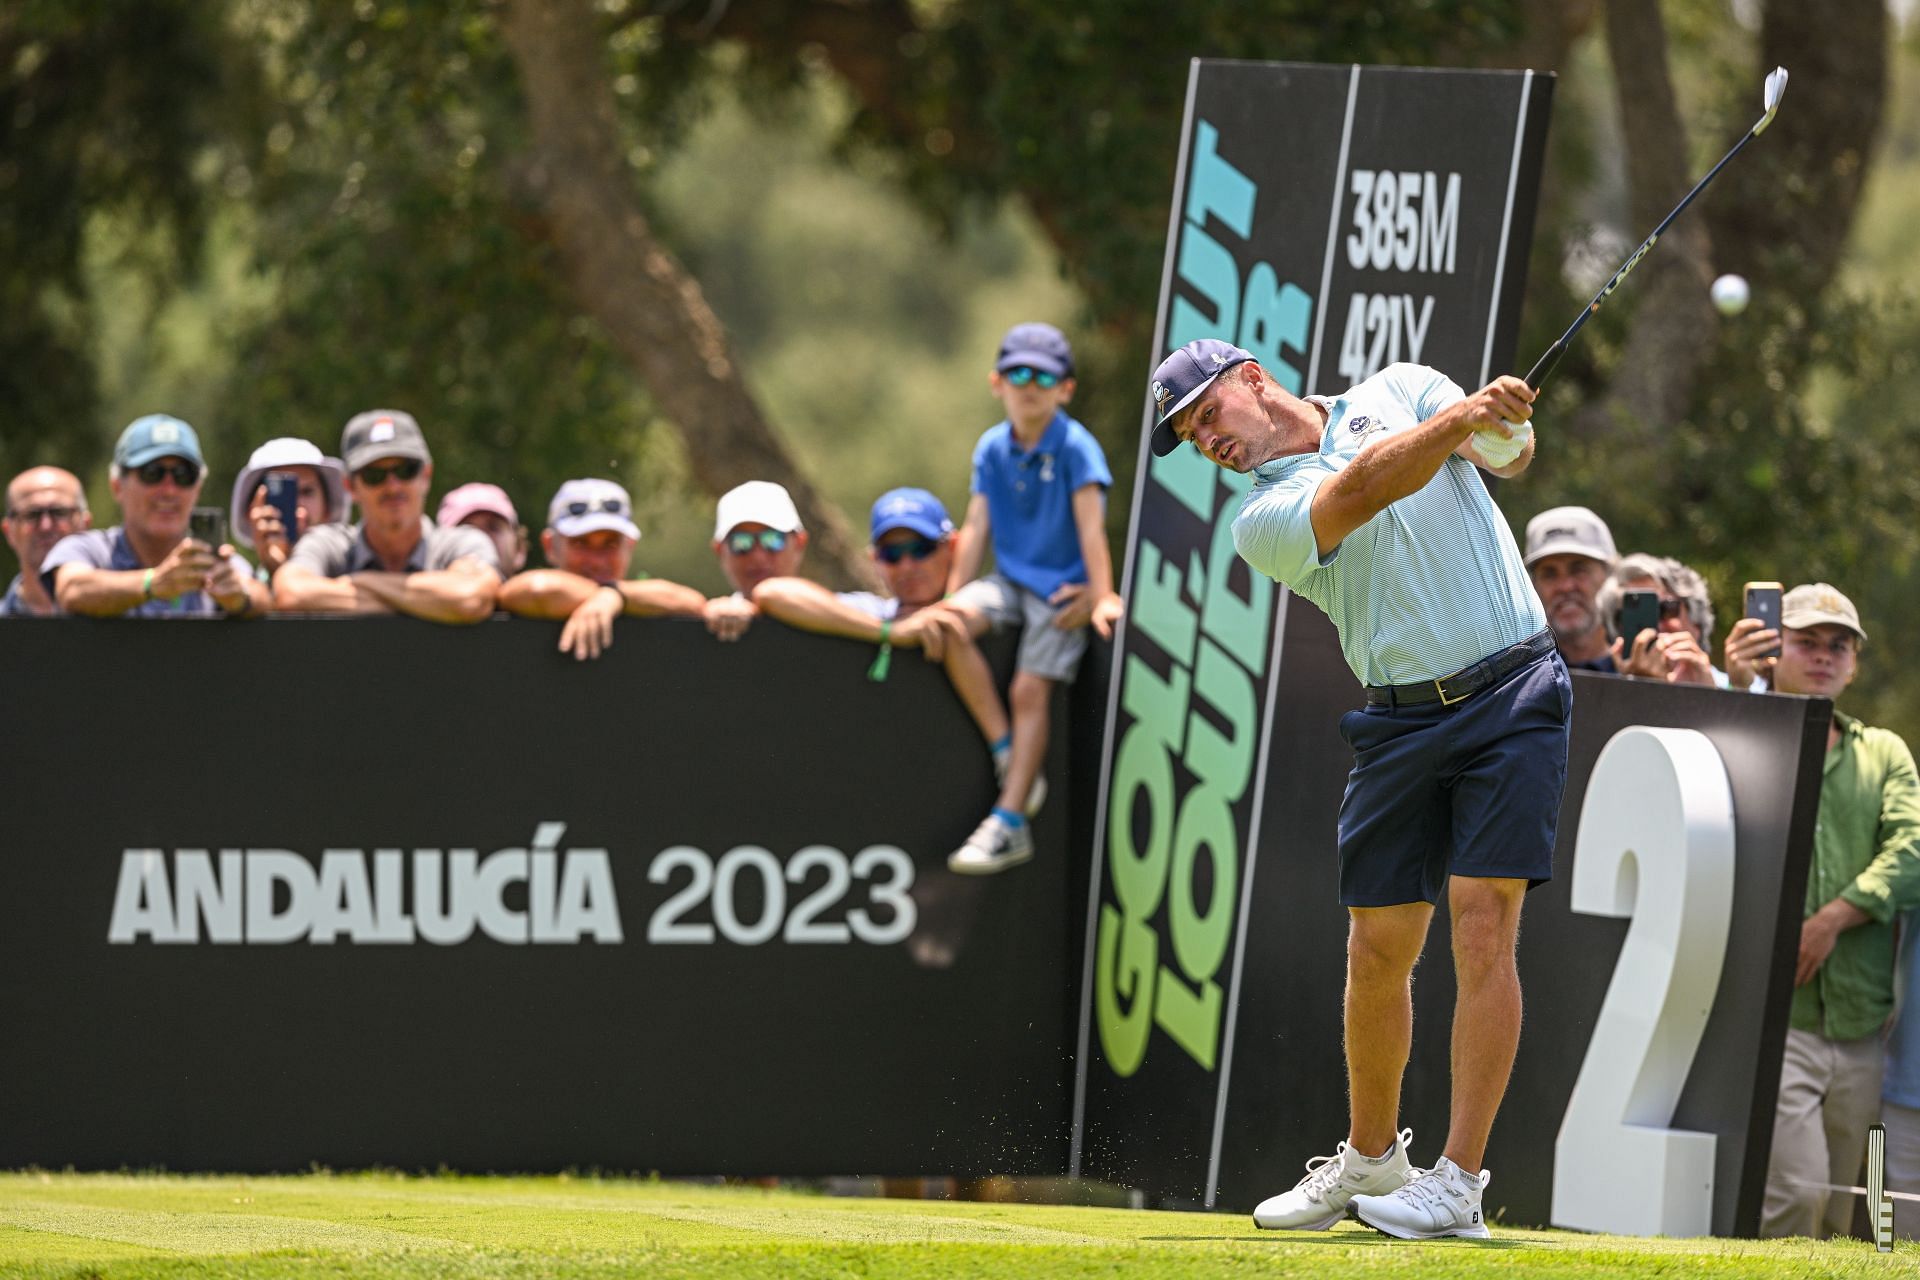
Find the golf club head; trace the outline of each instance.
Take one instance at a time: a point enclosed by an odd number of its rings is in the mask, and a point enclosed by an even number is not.
[[[1762,118],[1750,132],[1756,136],[1766,129],[1776,114],[1788,81],[1788,73],[1785,67],[1777,67],[1766,78],[1763,92],[1764,114]]]

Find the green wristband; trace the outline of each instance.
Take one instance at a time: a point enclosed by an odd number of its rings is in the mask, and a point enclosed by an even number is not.
[[[890,642],[891,630],[891,620],[882,620],[878,654],[867,672],[867,678],[874,682],[884,682],[888,677],[893,649]]]
[[[154,570],[150,568],[144,572],[142,589],[143,600],[150,601],[154,599],[152,587],[154,576]]]

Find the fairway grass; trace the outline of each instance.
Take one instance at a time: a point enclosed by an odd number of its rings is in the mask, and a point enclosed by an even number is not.
[[[1888,1276],[1917,1274],[1914,1249],[1883,1255],[1861,1242],[1654,1241],[1497,1227],[1491,1242],[1395,1243],[1351,1222],[1327,1233],[1258,1233],[1246,1216],[1023,1205],[837,1198],[788,1192],[613,1179],[416,1177],[372,1174],[250,1178],[49,1174],[0,1174],[0,1277],[124,1280],[223,1276],[570,1279],[574,1277],[1080,1277],[1382,1274],[1397,1277],[1556,1276]]]

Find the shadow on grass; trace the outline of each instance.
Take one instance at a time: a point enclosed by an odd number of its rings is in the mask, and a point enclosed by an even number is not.
[[[1533,1242],[1500,1238],[1484,1239],[1449,1237],[1431,1241],[1409,1241],[1396,1239],[1383,1234],[1351,1232],[1310,1234],[1302,1232],[1264,1234],[1259,1236],[1195,1235],[1163,1235],[1138,1237],[1142,1242],[1232,1242],[1274,1245],[1366,1246],[1407,1248],[1427,1244],[1448,1244],[1480,1250],[1504,1250],[1534,1247]]]

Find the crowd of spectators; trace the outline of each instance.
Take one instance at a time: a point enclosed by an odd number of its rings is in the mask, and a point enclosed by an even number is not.
[[[569,479],[552,496],[539,543],[546,567],[527,568],[529,533],[507,493],[490,482],[466,482],[446,492],[432,518],[426,510],[436,471],[425,433],[412,415],[398,409],[368,409],[347,421],[336,458],[309,440],[282,437],[260,444],[237,475],[227,511],[198,506],[210,468],[193,426],[165,414],[138,418],[118,437],[108,478],[121,523],[97,531],[79,478],[55,467],[32,467],[8,485],[4,532],[21,566],[0,604],[0,616],[260,617],[269,614],[402,614],[441,624],[474,624],[499,612],[560,622],[559,650],[581,661],[600,657],[613,642],[620,615],[698,618],[719,641],[737,641],[764,612],[791,626],[875,643],[872,679],[885,679],[894,648],[915,649],[942,666],[979,729],[1000,788],[994,806],[948,864],[966,874],[995,873],[1032,857],[1028,820],[1042,807],[1052,688],[1076,670],[1091,626],[1107,636],[1122,613],[1105,534],[1105,500],[1112,476],[1095,437],[1065,412],[1076,386],[1072,346],[1053,325],[1026,322],[1005,334],[988,379],[1007,416],[983,435],[974,454],[970,504],[958,529],[931,492],[901,487],[880,496],[871,510],[872,563],[889,593],[829,592],[800,576],[809,537],[791,495],[778,483],[749,480],[718,499],[712,547],[731,591],[710,599],[694,588],[632,572],[639,530],[628,491],[610,478]],[[1015,674],[1005,702],[977,642],[988,630],[1020,628]]]
[[[1842,1189],[1858,1185],[1868,1127],[1879,1119],[1887,1128],[1889,1188],[1920,1192],[1920,1013],[1902,1009],[1901,993],[1920,993],[1920,780],[1907,744],[1892,731],[1871,727],[1836,709],[1830,723],[1761,1227],[1768,1237],[1848,1235],[1856,1198]],[[1758,617],[1741,617],[1728,629],[1721,646],[1722,668],[1711,661],[1716,616],[1703,578],[1676,559],[1643,553],[1620,556],[1605,521],[1586,507],[1564,507],[1541,512],[1527,526],[1525,560],[1568,666],[1678,684],[1823,697],[1838,703],[1856,675],[1867,636],[1853,601],[1828,583],[1803,584],[1783,593],[1778,628]],[[1657,623],[1628,636],[1622,624],[1627,592],[1639,590],[1658,596]]]
[[[210,468],[193,427],[166,414],[137,418],[118,437],[108,477],[120,522],[97,530],[80,479],[56,466],[34,466],[8,483],[3,531],[21,567],[0,601],[0,616],[257,617],[272,613],[403,614],[440,623],[475,623],[499,611],[561,623],[558,649],[580,661],[605,653],[620,616],[697,618],[720,641],[738,640],[763,614],[791,627],[875,644],[871,678],[884,679],[894,649],[914,649],[942,667],[978,729],[1000,787],[992,810],[948,862],[959,873],[994,873],[1032,857],[1028,820],[1041,808],[1052,689],[1078,668],[1090,626],[1106,637],[1122,613],[1103,525],[1111,472],[1093,435],[1065,412],[1075,387],[1072,347],[1055,327],[1029,322],[1006,333],[989,377],[1007,417],[982,435],[974,453],[969,505],[959,527],[930,491],[903,486],[881,495],[870,510],[870,557],[887,594],[830,591],[800,576],[809,534],[783,486],[751,480],[719,498],[711,546],[731,591],[718,596],[632,571],[639,530],[628,491],[610,478],[569,479],[553,494],[538,541],[545,567],[528,568],[529,532],[504,490],[480,481],[451,488],[429,519],[434,460],[419,422],[403,410],[369,409],[346,423],[337,459],[306,439],[277,438],[258,446],[236,477],[224,522],[232,540],[202,535],[194,514]],[[1766,1234],[1843,1234],[1853,1199],[1826,1188],[1854,1184],[1868,1125],[1878,1114],[1888,1124],[1890,1185],[1920,1190],[1920,1015],[1896,1018],[1896,990],[1920,991],[1920,781],[1904,741],[1835,711],[1830,732],[1763,1223]],[[1568,667],[1677,684],[1839,698],[1854,678],[1866,636],[1851,600],[1825,583],[1785,592],[1779,626],[1745,616],[1728,628],[1714,663],[1715,611],[1703,577],[1675,558],[1619,553],[1605,520],[1582,506],[1537,514],[1526,526],[1525,562]],[[1019,629],[1016,672],[1004,701],[977,642],[988,630]],[[1657,622],[1625,635],[1622,606],[1632,591],[1657,595]]]

